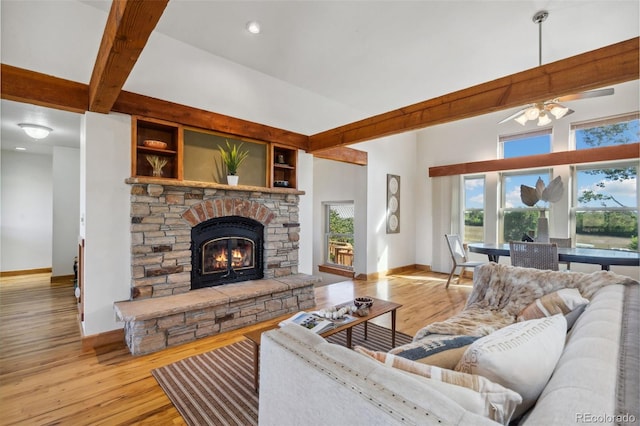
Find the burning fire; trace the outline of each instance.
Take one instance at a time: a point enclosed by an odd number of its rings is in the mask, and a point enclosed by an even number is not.
[[[239,248],[231,249],[231,267],[234,268],[246,267],[251,265],[251,256],[249,250],[243,250]],[[212,270],[226,270],[228,262],[227,252],[227,248],[221,248],[214,253],[211,257],[212,262],[209,265]]]

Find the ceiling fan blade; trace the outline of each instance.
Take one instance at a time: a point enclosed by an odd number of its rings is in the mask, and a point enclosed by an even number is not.
[[[556,101],[561,102],[565,102],[602,96],[606,96],[614,94],[614,88],[608,88],[606,89],[601,89],[597,90],[589,91],[563,96],[556,99]]]
[[[527,107],[523,108],[517,112],[509,116],[497,123],[498,124],[502,124],[507,122],[515,118],[524,113],[525,110],[530,107]]]

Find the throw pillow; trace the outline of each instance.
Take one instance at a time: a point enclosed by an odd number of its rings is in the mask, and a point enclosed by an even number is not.
[[[411,360],[422,363],[449,369],[454,369],[460,359],[466,350],[480,336],[448,335],[429,335],[419,340],[397,347],[389,351],[389,353]]]
[[[524,402],[515,409],[514,418],[518,417],[533,406],[547,383],[563,351],[566,334],[566,319],[561,315],[548,317],[512,324],[478,340],[469,347],[456,367],[456,371],[480,375],[513,390],[522,396]]]
[[[437,386],[440,391],[448,396],[466,409],[475,413],[480,414],[502,424],[508,424],[518,404],[522,402],[522,397],[515,392],[480,376],[462,373],[414,361],[388,353],[373,351],[356,345],[354,350],[377,360],[392,368],[394,368],[438,382],[446,383],[454,386]]]
[[[590,301],[583,297],[577,289],[573,288],[565,288],[555,292],[547,294],[536,300],[520,312],[517,317],[517,322],[552,316],[558,314],[563,314],[567,322],[567,329],[571,328],[576,320]]]

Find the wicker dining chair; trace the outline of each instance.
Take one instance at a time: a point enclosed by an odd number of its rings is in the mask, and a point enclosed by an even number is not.
[[[541,269],[558,271],[559,267],[557,247],[556,243],[523,242],[515,241],[510,241],[510,250],[511,264],[514,266]]]
[[[445,288],[448,288],[452,277],[453,277],[456,268],[460,267],[461,271],[458,275],[458,283],[461,276],[463,275],[466,268],[474,268],[485,263],[481,261],[469,261],[467,257],[466,252],[458,234],[445,234],[445,238],[447,242],[448,248],[452,258],[453,266],[449,275]]]
[[[550,238],[549,237],[550,243],[554,243],[556,244],[558,248],[571,248],[572,246],[572,240],[569,236],[569,238],[552,238],[554,237]],[[560,264],[562,264],[566,265],[566,269],[570,271],[570,263],[572,262],[566,261],[559,261]]]

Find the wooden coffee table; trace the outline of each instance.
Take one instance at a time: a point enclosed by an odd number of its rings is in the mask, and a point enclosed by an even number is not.
[[[391,313],[391,346],[395,348],[396,336],[396,323],[397,309],[403,305],[380,299],[372,298],[374,302],[367,316],[361,317],[354,315],[355,320],[320,334],[324,338],[346,330],[346,347],[352,348],[352,335],[353,327],[364,322],[364,339],[368,339],[368,321],[387,313]],[[273,329],[278,328],[278,323],[245,333],[244,337],[248,338],[253,344],[254,366],[254,387],[257,393],[259,384],[259,366],[260,342],[262,333]],[[339,307],[352,304],[352,300],[336,305]],[[290,315],[283,319],[289,318]]]

